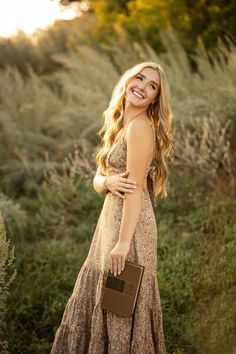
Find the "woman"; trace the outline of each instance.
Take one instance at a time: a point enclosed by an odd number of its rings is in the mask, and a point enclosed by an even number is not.
[[[166,187],[168,176],[167,161],[172,152],[172,141],[173,137],[172,124],[173,115],[170,106],[169,87],[163,69],[154,62],[144,62],[133,67],[124,73],[115,87],[108,109],[104,113],[105,122],[99,134],[104,132],[103,143],[96,156],[98,167],[93,183],[94,189],[100,194],[105,195],[103,207],[96,226],[87,258],[80,270],[71,296],[66,306],[61,323],[56,333],[51,354],[81,354],[85,353],[134,354],[166,354],[159,289],[157,281],[157,231],[154,210],[155,198],[158,194],[167,195]],[[102,291],[109,269],[115,276],[124,270],[125,260],[142,264],[145,268],[134,314],[130,317],[123,317],[101,308]]]

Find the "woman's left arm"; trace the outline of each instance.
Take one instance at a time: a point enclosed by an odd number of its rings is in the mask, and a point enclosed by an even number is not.
[[[126,164],[127,170],[131,179],[136,181],[136,188],[131,194],[125,193],[126,197],[123,202],[122,216],[118,242],[111,252],[110,255],[109,265],[112,272],[120,274],[121,270],[123,270],[132,239],[142,207],[143,189],[145,185],[146,174],[149,162],[152,155],[153,143],[153,138],[151,128],[147,122],[140,120],[136,120],[131,122],[128,128],[126,136],[127,136],[127,160]]]

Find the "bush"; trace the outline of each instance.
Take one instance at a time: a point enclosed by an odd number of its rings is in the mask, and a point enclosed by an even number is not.
[[[168,50],[159,56],[148,44],[131,43],[122,31],[119,45],[115,44],[108,46],[93,42],[93,47],[70,42],[72,50],[64,52],[68,47],[60,38],[69,38],[69,28],[64,37],[52,32],[50,37],[55,46],[49,49],[50,62],[54,69],[42,77],[29,68],[25,77],[13,67],[3,71],[0,80],[0,131],[2,163],[0,169],[1,201],[10,234],[16,245],[16,266],[18,273],[14,290],[8,298],[7,328],[11,353],[43,353],[49,351],[55,330],[60,320],[80,267],[88,250],[92,234],[100,213],[103,199],[92,190],[92,179],[95,172],[94,151],[98,141],[96,134],[101,124],[101,115],[109,100],[111,92],[119,74],[137,62],[151,60],[160,63],[166,71],[171,87],[173,109],[176,127],[176,154],[169,181],[169,195],[167,199],[158,200],[156,214],[159,235],[158,246],[158,276],[161,294],[164,324],[168,351],[174,353],[202,354],[211,352],[221,354],[226,347],[226,354],[235,346],[231,330],[234,326],[232,313],[234,264],[229,262],[234,256],[234,243],[235,223],[229,210],[234,210],[235,185],[233,181],[234,161],[229,152],[233,147],[235,122],[235,45],[229,53],[227,65],[213,60],[214,66],[209,64],[204,48],[200,46],[197,58],[198,71],[193,73],[183,49],[171,32],[162,39]],[[221,180],[218,173],[223,171],[227,179]],[[7,250],[2,258],[7,259]],[[208,326],[213,330],[207,334]],[[222,185],[222,193],[217,193]]]
[[[33,244],[19,244],[16,248],[16,254],[18,274],[15,284],[15,289],[9,300],[7,317],[9,338],[9,348],[12,353],[24,353],[31,354],[49,352],[50,347],[56,327],[60,322],[67,301],[72,291],[76,276],[87,254],[88,247],[88,243],[76,244],[72,242],[55,240],[43,240]]]
[[[16,275],[16,270],[13,266],[13,262],[15,258],[14,247],[10,248],[10,240],[7,240],[6,232],[4,224],[4,220],[2,214],[0,214],[0,353],[8,353],[8,340],[6,336],[6,324],[5,320],[6,312],[6,305],[10,290],[10,287]]]

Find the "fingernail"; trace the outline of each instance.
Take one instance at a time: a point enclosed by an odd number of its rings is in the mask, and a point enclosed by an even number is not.
[[[116,276],[116,273],[113,274]]]

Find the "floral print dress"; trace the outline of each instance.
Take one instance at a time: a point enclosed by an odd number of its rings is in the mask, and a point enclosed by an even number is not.
[[[109,269],[109,254],[117,242],[122,215],[123,199],[110,192],[106,194],[103,206],[95,228],[88,255],[78,274],[73,291],[66,305],[61,322],[56,332],[52,347],[51,354],[160,354],[166,354],[159,288],[157,280],[157,242],[158,236],[154,210],[155,205],[154,192],[154,184],[156,173],[155,158],[150,161],[146,176],[146,184],[142,196],[142,207],[132,240],[130,250],[125,260],[138,263],[145,267],[134,313],[132,317],[123,317],[101,308],[102,291]],[[127,147],[124,137],[115,146],[106,161],[108,176],[126,171],[126,159]],[[155,133],[152,123],[153,136],[155,142]]]

